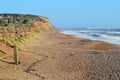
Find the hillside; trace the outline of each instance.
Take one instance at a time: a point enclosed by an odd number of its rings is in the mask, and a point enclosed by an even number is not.
[[[53,26],[48,18],[41,16],[32,15],[16,14],[0,14],[0,45],[1,43],[0,49],[0,53],[5,51],[5,53],[9,52],[9,50],[6,50],[7,47],[8,46],[8,48],[10,47],[14,47],[12,46],[17,45],[19,49],[22,49],[25,44],[29,42],[27,41],[31,39],[29,38],[34,38],[38,35],[36,34],[47,32],[53,31],[52,32],[56,30],[54,26]],[[7,46],[5,47],[3,49],[3,45],[7,45]]]
[[[34,28],[38,28],[46,30],[54,30],[55,28],[51,23],[48,18],[42,16],[30,15],[16,14],[0,14],[0,28],[11,27],[11,26],[18,27],[25,27]]]

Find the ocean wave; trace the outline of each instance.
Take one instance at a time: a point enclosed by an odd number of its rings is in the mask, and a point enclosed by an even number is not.
[[[94,40],[100,40],[112,43],[116,44],[120,44],[120,31],[116,30],[110,30],[112,31],[104,30],[66,30],[62,31],[62,33],[76,36],[77,37],[86,38]]]

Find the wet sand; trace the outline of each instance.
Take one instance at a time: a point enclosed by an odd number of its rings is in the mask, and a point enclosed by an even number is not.
[[[27,46],[26,44],[25,46],[25,50],[21,51],[19,51],[19,59],[21,63],[19,66],[13,64],[13,53],[11,48],[9,49],[10,51],[7,55],[5,54],[0,56],[0,80],[120,80],[120,46],[118,45],[111,44],[101,41],[94,41],[87,39],[79,38],[68,35],[62,34],[58,32],[50,32],[45,34],[39,35],[37,39],[31,41],[31,45]]]

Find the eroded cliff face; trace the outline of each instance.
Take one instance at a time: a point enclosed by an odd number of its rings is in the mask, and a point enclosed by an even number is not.
[[[56,30],[54,26],[53,26],[48,18],[42,16],[30,15],[16,14],[0,14],[0,27],[5,28],[3,27],[8,27],[12,26],[17,27],[26,27],[34,29],[32,30],[36,29],[40,29],[43,30],[41,29],[48,31],[52,31]]]
[[[41,21],[34,21],[34,25],[39,27],[40,28],[51,31],[55,31],[56,29],[53,24],[52,24],[48,18],[41,16],[39,16],[39,19],[43,20]]]
[[[52,32],[56,31],[56,28],[53,26],[48,18],[41,16],[31,15],[15,14],[0,14],[0,46],[1,44],[0,48],[0,52],[3,51],[7,52],[6,53],[10,50],[7,50],[8,47],[8,49],[14,47],[12,46],[17,45],[18,48],[22,50],[25,43],[28,43],[26,42],[30,40],[29,39],[37,37],[37,34],[45,32]]]

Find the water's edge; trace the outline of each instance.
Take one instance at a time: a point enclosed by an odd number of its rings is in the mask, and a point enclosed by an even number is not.
[[[71,35],[82,38],[87,38],[93,40],[99,40],[107,42],[114,44],[120,44],[120,31],[118,30],[92,30],[86,29],[88,30],[62,30],[60,31],[61,33]]]

